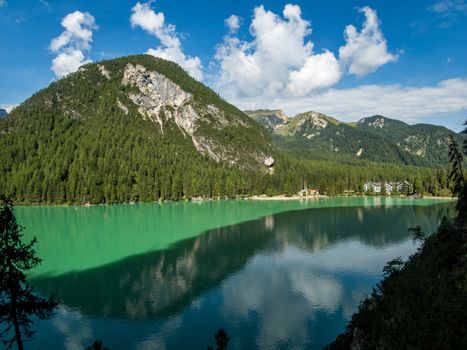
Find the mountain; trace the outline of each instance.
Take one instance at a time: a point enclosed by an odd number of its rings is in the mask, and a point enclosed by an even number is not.
[[[341,161],[363,160],[387,163],[396,163],[428,166],[437,165],[444,165],[448,163],[448,152],[449,138],[453,136],[458,142],[462,142],[462,136],[441,126],[421,124],[411,126],[403,122],[379,116],[362,119],[355,123],[346,123],[326,115],[312,111],[298,114],[292,118],[287,117],[281,110],[260,110],[258,111],[244,111],[252,118],[264,126],[271,134],[279,147],[299,157],[311,159],[331,159]]]
[[[388,137],[401,148],[413,155],[419,156],[431,163],[444,164],[448,162],[448,153],[450,137],[454,137],[460,144],[463,137],[444,127],[427,124],[420,124],[410,125],[400,121],[377,115],[371,117],[362,119],[357,122],[357,128],[361,130],[368,131],[384,137]]]
[[[0,109],[0,118],[1,118],[7,115],[7,111],[4,109]]]
[[[0,165],[0,192],[14,194],[17,200],[47,202],[121,202],[135,200],[175,199],[192,196],[221,194],[220,188],[249,172],[261,175],[269,173],[275,150],[271,138],[267,132],[237,108],[220,99],[215,92],[193,79],[177,64],[147,55],[137,55],[87,65],[35,94],[0,121]]]
[[[304,113],[292,120],[279,111],[261,111],[251,112],[256,121],[220,98],[218,94],[192,78],[177,64],[147,55],[137,55],[84,65],[77,71],[36,93],[0,120],[0,193],[10,195],[16,203],[113,203],[184,199],[196,197],[223,198],[259,194],[297,194],[305,185],[333,195],[347,191],[361,191],[366,180],[391,181],[408,180],[420,191],[437,195],[449,195],[450,191],[443,170],[401,166],[401,164],[417,164],[412,155],[393,142],[377,134],[314,112]],[[353,165],[348,159],[363,159],[388,162],[393,164],[371,163]],[[274,142],[288,152],[278,149]]]
[[[282,125],[287,123],[289,119],[284,113],[283,111],[279,110],[256,110],[254,111],[248,110],[244,112],[256,121],[262,125],[271,133],[277,126]]]

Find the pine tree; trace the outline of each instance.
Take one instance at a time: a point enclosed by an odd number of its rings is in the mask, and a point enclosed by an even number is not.
[[[462,164],[464,160],[463,154],[457,149],[456,150],[454,145],[451,153],[451,145],[450,148],[450,158],[452,163],[453,171],[457,166],[457,175],[452,175],[452,172],[450,175],[457,180],[455,186],[455,190],[458,190],[459,199],[456,207],[458,212],[457,221],[463,225],[467,225],[467,182],[464,175]],[[466,157],[467,155],[467,139],[465,139],[463,145],[463,152]],[[462,131],[465,135],[467,132],[467,127]],[[463,124],[467,125],[467,121]]]
[[[463,156],[456,141],[451,137],[449,148],[449,156],[451,164],[451,170],[449,174],[449,178],[454,182],[453,194],[460,194],[466,183],[465,181],[462,164],[463,164]]]
[[[224,329],[220,328],[216,334],[214,336],[216,340],[217,348],[215,349],[220,350],[227,350],[227,345],[230,339],[227,333]],[[214,350],[212,346],[210,346],[209,345],[208,350]]]
[[[41,260],[36,256],[33,246],[37,242],[35,237],[27,244],[22,242],[22,232],[24,228],[17,224],[11,200],[1,196],[0,201],[0,328],[0,339],[7,349],[11,348],[16,341],[18,350],[24,350],[23,342],[33,335],[31,327],[33,322],[32,317],[43,319],[49,318],[58,303],[52,298],[42,298],[36,294],[26,279],[24,272],[33,268],[39,264]]]

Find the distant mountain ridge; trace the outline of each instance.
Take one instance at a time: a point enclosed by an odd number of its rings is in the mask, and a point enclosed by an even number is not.
[[[297,156],[309,159],[364,160],[388,163],[397,163],[428,166],[439,165],[444,165],[448,163],[448,149],[450,136],[461,143],[463,136],[444,127],[426,124],[410,125],[400,121],[377,115],[361,119],[357,122],[347,123],[317,112],[312,111],[298,114],[294,117],[287,117],[282,110],[259,110],[244,112],[264,126],[271,134],[279,147]]]
[[[0,109],[0,118],[1,118],[7,115],[8,114],[6,110],[4,109]]]

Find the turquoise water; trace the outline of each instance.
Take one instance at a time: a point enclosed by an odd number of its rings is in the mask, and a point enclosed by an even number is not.
[[[112,349],[204,349],[214,342],[213,334],[220,327],[225,328],[231,337],[230,349],[269,349],[320,348],[334,338],[343,328],[361,299],[379,281],[384,263],[397,256],[408,257],[416,248],[407,232],[408,227],[419,225],[430,233],[445,215],[453,215],[454,202],[371,197],[367,198],[339,198],[305,201],[224,201],[84,207],[17,207],[18,222],[27,227],[27,236],[38,235],[37,251],[44,263],[30,275],[30,280],[42,294],[55,294],[62,303],[53,319],[39,323],[32,348],[62,349],[81,349],[97,338]]]

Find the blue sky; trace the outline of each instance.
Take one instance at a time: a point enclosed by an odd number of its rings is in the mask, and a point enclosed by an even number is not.
[[[98,0],[91,1],[0,0],[0,106],[16,105],[82,63],[147,52],[177,61],[189,72],[241,108],[282,108],[289,115],[308,110],[315,110],[349,121],[375,114],[382,114],[411,123],[424,122],[444,125],[459,132],[467,115],[467,2],[463,0],[405,1],[263,1],[231,1],[227,2],[162,0],[150,2]],[[62,23],[66,17],[70,23],[67,29]],[[52,72],[53,60],[60,56],[61,60],[56,61]],[[61,38],[52,47],[53,38]]]

